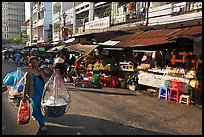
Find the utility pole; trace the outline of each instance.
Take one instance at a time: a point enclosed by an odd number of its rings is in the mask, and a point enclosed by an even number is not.
[[[76,31],[76,13],[75,2],[73,2],[73,35],[75,35]]]
[[[149,12],[150,2],[147,2],[146,11],[146,22],[145,26],[148,27],[149,19]]]
[[[30,46],[32,46],[32,4],[34,3],[30,2]]]
[[[62,15],[64,23],[63,26],[63,34],[62,32],[63,36],[63,41],[64,43],[66,39],[65,38],[65,30],[66,20],[65,20],[67,16],[67,15],[64,11]]]

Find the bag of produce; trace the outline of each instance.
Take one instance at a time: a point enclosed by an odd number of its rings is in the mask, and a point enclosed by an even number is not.
[[[17,124],[21,125],[22,124],[28,124],[30,119],[30,105],[28,100],[27,99],[24,103],[21,99],[20,104],[20,105],[18,109]]]

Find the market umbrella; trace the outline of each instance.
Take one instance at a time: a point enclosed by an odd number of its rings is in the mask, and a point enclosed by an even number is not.
[[[5,50],[2,51],[2,53],[9,52],[9,51],[5,49]]]

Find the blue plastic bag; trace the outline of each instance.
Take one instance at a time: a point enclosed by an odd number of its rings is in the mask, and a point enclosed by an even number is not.
[[[12,72],[11,72],[7,74],[3,80],[3,84],[11,86],[13,86],[14,82],[14,78],[16,73],[16,71]]]
[[[17,69],[16,73],[14,77],[14,81],[13,86],[17,86],[16,85],[20,80],[23,76],[21,69]]]
[[[11,72],[7,74],[3,80],[3,84],[11,86],[16,86],[16,85],[21,78],[23,77],[22,72],[19,68],[17,71]]]
[[[23,85],[18,85],[17,88],[18,93],[22,92],[24,87]]]

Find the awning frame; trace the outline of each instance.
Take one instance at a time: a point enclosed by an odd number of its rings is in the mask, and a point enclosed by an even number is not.
[[[78,43],[70,46],[66,46],[67,49],[73,51],[77,52],[81,54],[87,55],[91,53],[93,50],[99,46],[101,45],[83,45],[80,43]]]

